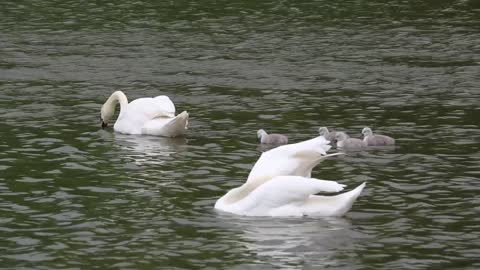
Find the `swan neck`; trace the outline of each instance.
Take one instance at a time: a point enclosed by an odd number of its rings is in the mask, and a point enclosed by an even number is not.
[[[124,110],[128,104],[128,100],[125,94],[121,91],[115,91],[108,99],[105,103],[106,105],[114,110],[117,103],[121,104],[120,105],[120,115],[122,112],[122,110]]]
[[[113,93],[109,99],[109,100],[112,99],[112,102],[118,102],[120,105],[121,110],[127,106],[128,102],[128,100],[125,94],[121,91],[117,91]]]
[[[224,205],[227,205],[235,203],[241,200],[247,196],[251,192],[252,192],[255,187],[249,184],[250,183],[245,183],[245,184],[237,188],[235,188],[231,190],[220,199],[219,202]]]

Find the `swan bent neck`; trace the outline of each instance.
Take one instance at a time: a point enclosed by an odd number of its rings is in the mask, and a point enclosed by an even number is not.
[[[239,187],[234,188],[229,191],[216,202],[214,208],[222,211],[237,213],[238,202],[247,197],[259,184],[246,183]]]
[[[103,122],[106,123],[112,118],[115,112],[115,108],[117,103],[121,104],[120,105],[120,114],[122,113],[128,104],[128,100],[125,94],[121,91],[115,91],[107,100],[102,107],[101,112],[101,117]]]
[[[128,100],[125,94],[121,91],[115,91],[108,99],[105,104],[109,104],[109,106],[115,108],[116,103],[118,102],[120,105],[120,109],[122,112],[122,109],[126,107],[127,104],[128,106]]]

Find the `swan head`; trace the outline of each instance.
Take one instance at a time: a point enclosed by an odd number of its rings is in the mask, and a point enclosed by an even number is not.
[[[108,125],[109,120],[112,118],[115,112],[115,105],[107,101],[102,107],[101,110],[101,125],[102,129],[106,128]]]
[[[320,127],[318,131],[320,136],[324,136],[324,137],[329,134],[329,131],[327,127]]]
[[[335,136],[335,139],[338,141],[342,141],[347,139],[350,137],[344,132],[337,132]]]
[[[365,137],[366,137],[373,134],[372,130],[368,127],[364,127],[366,128],[363,128],[362,133],[364,136]]]
[[[266,131],[264,129],[260,129],[257,131],[257,135],[258,139],[259,139],[263,138],[261,137],[267,135]]]

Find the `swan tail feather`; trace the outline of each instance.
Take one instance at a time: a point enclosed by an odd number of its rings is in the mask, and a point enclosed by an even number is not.
[[[161,136],[170,137],[174,137],[184,135],[186,132],[188,124],[188,120],[189,114],[185,111],[184,111],[173,118],[169,118],[161,117],[153,119],[147,122],[142,129],[142,133],[145,134]]]
[[[307,215],[330,216],[341,216],[347,213],[351,208],[353,204],[360,195],[364,188],[366,184],[365,182],[352,190],[338,195],[332,196],[327,196],[313,195],[309,197],[304,206],[304,214]]]

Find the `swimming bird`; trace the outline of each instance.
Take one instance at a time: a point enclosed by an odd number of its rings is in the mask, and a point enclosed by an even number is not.
[[[320,136],[326,137],[324,138],[328,140],[333,144],[336,143],[335,134],[336,136],[336,131],[334,131],[330,132],[327,127],[320,127],[318,131],[319,131]]]
[[[336,134],[337,146],[338,148],[351,149],[349,150],[356,149],[361,149],[367,147],[366,143],[362,140],[354,138],[350,138],[345,132],[337,132]]]
[[[372,130],[368,127],[364,127],[366,128],[363,128],[362,133],[364,137],[363,141],[369,146],[378,146],[393,145],[395,144],[395,140],[391,137],[383,135],[373,134]]]
[[[365,182],[351,191],[334,196],[314,195],[320,192],[340,192],[345,186],[334,181],[323,180],[311,178],[312,169],[325,158],[342,154],[338,153],[330,154],[326,153],[331,147],[323,136],[308,140],[294,144],[283,145],[263,153],[253,167],[245,183],[241,186],[230,190],[215,203],[215,209],[222,211],[240,215],[255,216],[302,216],[306,215],[319,216],[340,216],[349,211],[353,203],[357,198],[365,186]]]
[[[257,132],[257,136],[262,144],[272,144],[279,145],[286,144],[288,143],[288,139],[285,135],[279,134],[267,134],[266,130],[260,129]]]
[[[107,128],[110,119],[114,116],[116,104],[120,103],[120,113],[114,125],[114,131],[126,134],[139,134],[172,137],[180,136],[185,134],[188,124],[188,113],[184,111],[175,117],[175,106],[169,97],[163,95],[152,98],[140,98],[128,103],[128,99],[122,91],[114,91],[101,108],[101,114],[102,128]]]

